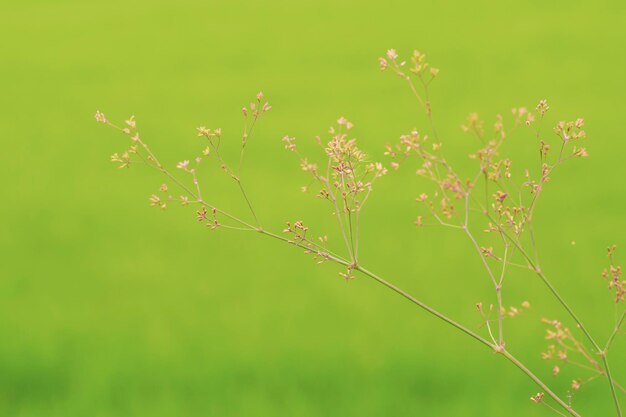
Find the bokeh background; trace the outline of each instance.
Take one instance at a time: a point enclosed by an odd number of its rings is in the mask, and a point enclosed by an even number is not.
[[[545,270],[601,340],[609,334],[615,310],[600,275],[608,244],[626,245],[624,137],[626,11],[622,2],[452,2],[264,1],[93,1],[12,1],[0,12],[0,104],[2,193],[0,237],[0,412],[4,416],[482,416],[541,416],[550,414],[527,399],[538,390],[513,366],[364,277],[346,284],[331,265],[318,266],[294,248],[255,236],[199,228],[191,210],[175,209],[163,212],[148,207],[147,198],[164,181],[145,169],[116,170],[108,156],[127,147],[126,138],[94,122],[97,108],[118,122],[135,113],[143,137],[169,165],[198,153],[197,126],[221,127],[236,147],[241,127],[240,109],[261,89],[274,107],[261,122],[249,149],[245,170],[250,194],[266,227],[280,230],[285,221],[303,219],[322,235],[334,226],[326,206],[298,189],[307,182],[293,156],[282,149],[281,136],[296,136],[304,149],[314,150],[313,139],[343,114],[352,121],[363,148],[380,158],[384,145],[414,127],[426,130],[426,122],[402,81],[378,70],[377,57],[393,46],[403,55],[420,48],[441,71],[432,89],[435,117],[449,155],[463,170],[471,167],[465,156],[476,145],[458,129],[468,112],[477,110],[491,125],[494,115],[547,98],[552,108],[549,121],[586,117],[590,158],[568,165],[555,175],[538,212],[537,232]],[[467,240],[453,231],[414,228],[415,197],[425,186],[406,168],[382,180],[363,218],[362,263],[474,329],[480,325],[473,303],[490,301],[491,286]],[[545,344],[540,317],[565,318],[535,276],[516,272],[507,280],[506,305],[516,305],[528,299],[534,308],[508,324],[508,347],[564,394],[573,373],[555,379],[538,355]],[[201,174],[212,200],[246,216],[236,190],[213,169]],[[610,415],[611,405],[605,381],[596,381],[574,399],[586,415]],[[513,136],[505,150],[523,165],[535,162],[537,146],[530,133]],[[615,358],[615,372],[626,379],[626,364]],[[626,348],[624,337],[615,343],[616,356]]]

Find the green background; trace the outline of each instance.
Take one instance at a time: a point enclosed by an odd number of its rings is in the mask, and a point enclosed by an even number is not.
[[[199,152],[196,126],[221,127],[235,150],[241,128],[240,108],[262,90],[274,108],[261,122],[250,145],[244,177],[265,227],[280,230],[285,221],[303,219],[322,235],[334,227],[328,207],[298,190],[307,180],[293,155],[282,150],[281,136],[296,136],[304,149],[313,150],[313,136],[324,133],[341,114],[353,121],[363,149],[381,159],[384,145],[414,127],[427,132],[426,122],[402,81],[378,70],[377,57],[392,46],[405,56],[417,47],[442,71],[432,88],[435,118],[449,154],[468,173],[472,165],[465,157],[476,145],[458,129],[468,112],[477,110],[491,126],[494,115],[547,98],[551,106],[549,121],[586,117],[590,158],[569,164],[554,176],[538,210],[537,231],[545,271],[602,341],[613,324],[613,305],[599,274],[606,262],[605,247],[612,243],[626,245],[624,137],[626,11],[622,2],[357,2],[125,1],[88,2],[64,1],[12,2],[0,12],[0,106],[2,191],[0,249],[0,416],[542,416],[550,413],[527,400],[538,389],[513,366],[368,279],[343,282],[332,265],[317,266],[296,249],[259,236],[200,228],[190,210],[177,208],[163,212],[148,207],[147,198],[164,181],[153,173],[143,169],[116,170],[108,156],[127,147],[127,139],[92,120],[96,109],[118,122],[135,113],[144,139],[170,166]],[[413,199],[426,187],[409,168],[381,180],[363,217],[362,263],[474,329],[480,325],[473,303],[491,301],[491,285],[467,240],[458,232],[435,229],[416,230],[411,224],[418,211]],[[565,318],[539,281],[529,273],[517,272],[507,279],[504,296],[507,306],[530,300],[533,310],[507,323],[508,346],[563,395],[573,373],[555,379],[538,355],[545,345],[540,317]],[[236,189],[214,169],[201,174],[211,201],[246,216]],[[612,406],[605,381],[595,381],[574,398],[585,415],[609,415]],[[536,161],[536,142],[528,132],[513,136],[505,149],[521,166]],[[614,371],[626,381],[626,364],[617,359],[626,346],[623,336],[615,345]]]

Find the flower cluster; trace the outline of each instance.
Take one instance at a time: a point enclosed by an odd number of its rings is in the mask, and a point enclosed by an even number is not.
[[[243,106],[242,113],[245,118],[248,118],[249,115],[255,120],[259,118],[262,114],[267,112],[273,108],[267,101],[263,101],[264,97],[263,92],[259,92],[256,96],[256,101],[251,102],[248,107]]]
[[[549,343],[546,350],[541,353],[541,358],[546,361],[552,362],[551,369],[554,376],[559,375],[566,365],[577,369],[575,373],[586,373],[585,378],[578,376],[573,379],[570,385],[573,391],[578,391],[583,385],[596,379],[607,375],[601,365],[594,355],[585,345],[582,341],[578,339],[570,329],[566,327],[559,320],[550,320],[545,318],[541,321],[547,325],[545,338]]]
[[[482,146],[475,152],[470,154],[470,158],[478,162],[478,172],[467,178],[461,177],[451,166],[442,153],[443,145],[438,141],[430,144],[428,134],[420,134],[415,128],[408,134],[401,136],[398,144],[386,146],[385,155],[392,158],[391,166],[396,169],[400,167],[402,159],[412,155],[419,156],[421,164],[416,171],[417,175],[431,181],[436,186],[433,195],[436,200],[421,197],[416,200],[421,203],[426,203],[427,213],[420,213],[416,222],[418,226],[428,225],[426,218],[430,217],[436,220],[435,224],[443,224],[442,218],[451,219],[457,214],[464,214],[457,209],[455,201],[463,200],[465,207],[465,218],[459,222],[466,221],[470,211],[485,213],[487,220],[486,231],[501,233],[505,232],[520,237],[531,222],[537,199],[555,168],[570,158],[587,156],[587,152],[584,148],[574,147],[567,153],[568,145],[574,140],[580,140],[586,136],[581,129],[584,123],[582,119],[572,122],[559,122],[554,130],[562,139],[560,153],[553,158],[549,158],[551,146],[543,139],[540,125],[532,130],[538,142],[541,159],[541,169],[535,176],[530,169],[524,170],[524,177],[521,182],[521,189],[513,180],[512,163],[509,158],[500,157],[501,149],[508,136],[508,131],[512,132],[519,126],[531,127],[537,119],[542,121],[549,108],[546,100],[541,100],[533,113],[524,107],[512,109],[513,119],[511,126],[507,131],[504,119],[501,115],[497,115],[492,129],[488,134],[484,122],[477,113],[470,113],[462,127],[463,131],[475,137]],[[530,197],[525,199],[521,191],[528,188]],[[481,194],[485,197],[473,197],[472,194]],[[482,189],[480,193],[473,192],[478,188]],[[432,125],[431,129],[436,136],[436,131]]]
[[[414,50],[410,58],[410,66],[408,66],[408,70],[413,74],[421,78],[427,77],[434,78],[439,73],[439,69],[431,66],[425,59],[426,55],[416,50]],[[407,63],[406,61],[398,61],[399,56],[395,49],[390,49],[386,52],[385,57],[379,57],[379,64],[381,71],[383,71],[390,67],[396,71],[397,71],[398,75],[405,76],[407,75],[401,71],[401,68],[405,67]]]
[[[386,57],[380,57],[378,60],[381,72],[389,68],[398,76],[406,81],[410,87],[412,92],[418,100],[420,105],[424,110],[430,119],[432,116],[432,110],[429,95],[429,86],[438,74],[440,70],[432,66],[426,60],[426,55],[416,50],[414,50],[410,58],[409,66],[405,60],[400,60],[399,56],[395,49],[389,49],[386,54]]]
[[[137,132],[137,127],[135,117],[132,116],[124,122],[125,126],[123,127],[119,127],[109,122],[105,115],[97,110],[95,117],[97,122],[109,125],[119,130],[123,133],[131,137],[131,144],[128,149],[120,153],[114,153],[111,157],[111,162],[118,163],[118,168],[130,168],[131,165],[137,162],[142,163],[146,163],[150,161],[150,155],[142,155],[139,151],[143,144],[142,143]]]
[[[608,287],[611,290],[615,291],[615,304],[625,300],[626,294],[626,280],[623,279],[622,270],[621,266],[614,264],[614,254],[616,249],[615,245],[608,248],[608,256],[610,260],[610,264],[609,268],[604,269],[602,273],[602,277],[609,282]]]
[[[530,400],[535,403],[537,403],[537,404],[542,402],[545,395],[545,393],[541,392],[538,393],[530,397]]]
[[[288,243],[292,244],[299,247],[304,248],[304,253],[307,254],[312,255],[313,259],[319,264],[331,259],[331,256],[327,248],[328,241],[328,237],[324,236],[313,238],[311,236],[307,236],[308,229],[302,221],[297,221],[293,222],[287,222],[286,227],[282,232],[289,235]]]
[[[196,211],[197,219],[199,222],[207,224],[205,225],[213,230],[221,226],[217,218],[217,209],[213,207],[210,211],[210,216],[206,206],[203,206],[200,210]]]
[[[421,163],[416,171],[417,175],[430,181],[436,185],[433,198],[429,198],[428,194],[423,193],[415,200],[419,203],[425,203],[432,217],[439,219],[441,215],[450,220],[456,212],[455,201],[464,200],[468,194],[471,184],[457,175],[443,156],[441,151],[442,143],[430,143],[427,135],[423,136],[414,128],[410,133],[401,136],[398,145],[386,145],[384,154],[392,159],[391,165],[395,170],[400,168],[402,160],[414,155],[420,159]]]
[[[95,115],[96,121],[114,128],[131,138],[131,145],[127,150],[111,155],[111,161],[119,164],[119,168],[128,168],[132,165],[138,163],[150,166],[165,174],[182,192],[176,199],[169,193],[167,185],[163,184],[160,188],[159,193],[151,194],[149,198],[150,205],[165,210],[168,206],[168,202],[178,200],[183,207],[192,204],[199,204],[200,208],[196,213],[199,221],[206,222],[211,229],[215,229],[219,227],[242,230],[255,230],[259,228],[258,220],[241,182],[241,170],[245,146],[252,132],[254,125],[261,115],[269,111],[271,107],[268,102],[263,100],[263,94],[259,93],[256,97],[256,101],[243,108],[244,118],[244,132],[242,136],[239,165],[235,170],[223,159],[220,151],[223,134],[221,128],[211,129],[203,126],[196,129],[197,136],[207,139],[198,155],[192,158],[182,160],[176,164],[176,168],[182,171],[188,176],[188,180],[179,179],[163,165],[159,161],[139,135],[135,119],[133,115],[120,126],[111,123],[102,112],[97,111]],[[219,210],[204,200],[201,189],[198,167],[203,160],[212,155],[218,162],[222,170],[235,180],[258,226],[256,226]],[[218,221],[216,216],[220,213],[235,224],[229,225]],[[190,180],[191,186],[187,185]]]
[[[400,59],[396,51],[392,49],[379,59],[380,70],[390,69],[407,82],[420,105],[425,108],[430,126],[423,130],[414,129],[402,136],[397,144],[386,146],[385,155],[391,158],[390,166],[398,170],[409,156],[418,156],[417,176],[427,180],[433,186],[429,192],[421,192],[415,200],[423,209],[418,213],[415,223],[418,227],[442,226],[460,230],[466,234],[479,256],[494,287],[496,302],[485,309],[482,302],[476,305],[496,352],[504,352],[503,322],[506,317],[515,317],[530,306],[526,301],[519,307],[506,308],[502,301],[503,284],[510,268],[520,268],[531,271],[547,282],[540,265],[533,227],[533,219],[539,197],[548,184],[555,169],[570,159],[588,156],[587,150],[578,143],[586,137],[583,119],[557,122],[553,130],[560,141],[553,141],[546,137],[542,128],[550,107],[544,98],[534,108],[518,107],[512,109],[510,123],[498,113],[491,127],[475,112],[469,114],[460,129],[474,137],[481,146],[469,156],[478,163],[477,170],[466,177],[458,173],[444,156],[428,98],[428,88],[437,71],[430,70],[422,54],[415,52],[410,65]],[[549,338],[554,342],[543,355],[545,360],[552,359],[570,362],[568,355],[573,353],[585,359],[586,366],[604,377],[607,371],[592,356],[589,349],[559,322],[549,321],[554,329],[549,332]],[[501,156],[506,141],[518,130],[529,132],[537,143],[540,158],[539,169],[524,169],[522,178],[515,178],[511,159]],[[603,277],[609,281],[609,288],[616,291],[616,303],[624,299],[624,281],[621,274],[621,268],[611,263],[611,267],[603,272]],[[484,223],[482,230],[495,236],[482,238],[474,233],[474,218],[481,215]],[[577,378],[572,381],[572,389],[579,389],[587,380]],[[543,402],[543,392],[531,397],[536,403]],[[553,365],[553,374],[558,374],[564,363]],[[490,242],[486,246],[479,243],[483,239]],[[494,267],[488,260],[501,264]],[[413,83],[413,74],[419,82]],[[623,320],[615,326],[618,330]],[[552,152],[553,145],[558,151]]]
[[[323,169],[317,164],[300,154],[294,138],[286,136],[282,139],[286,149],[297,154],[300,158],[300,168],[310,176],[312,182],[301,188],[307,192],[314,184],[317,188],[317,197],[329,202],[337,219],[337,224],[344,240],[345,246],[351,260],[352,268],[348,270],[348,276],[357,264],[360,221],[360,214],[372,191],[374,182],[387,173],[387,169],[380,162],[370,162],[368,157],[357,145],[357,140],[349,134],[355,125],[343,117],[337,119],[337,124],[329,129],[330,138],[325,142],[318,136],[315,140],[322,150],[326,158]]]

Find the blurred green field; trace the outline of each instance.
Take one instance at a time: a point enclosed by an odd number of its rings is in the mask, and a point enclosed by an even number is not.
[[[566,166],[555,178],[541,203],[536,223],[546,271],[594,332],[604,340],[613,324],[613,308],[599,273],[605,265],[605,247],[613,242],[626,248],[626,167],[624,153],[626,10],[623,2],[372,2],[342,1],[293,2],[137,1],[84,2],[63,0],[19,2],[3,5],[0,15],[0,92],[2,194],[0,244],[0,416],[48,416],[342,416],[543,416],[549,413],[527,400],[538,389],[511,365],[364,277],[346,284],[332,265],[317,266],[297,250],[260,237],[202,229],[188,210],[157,211],[148,207],[147,198],[163,180],[144,170],[116,171],[108,156],[125,148],[125,139],[93,121],[95,109],[118,121],[135,113],[143,137],[169,165],[198,151],[197,126],[219,127],[236,142],[240,131],[240,108],[262,89],[273,108],[258,127],[246,161],[248,187],[266,227],[280,230],[285,221],[303,219],[322,232],[334,226],[326,206],[298,190],[307,181],[293,156],[284,151],[280,139],[286,133],[306,144],[343,114],[353,122],[363,149],[382,156],[383,146],[411,128],[426,129],[426,123],[405,86],[397,78],[379,71],[376,58],[391,46],[406,54],[418,47],[442,70],[432,90],[435,117],[448,151],[465,169],[471,144],[458,128],[469,111],[477,111],[488,120],[517,106],[534,106],[542,97],[550,100],[550,121],[586,117],[590,158]],[[407,169],[382,180],[363,219],[362,262],[402,287],[475,329],[480,324],[473,303],[490,300],[491,287],[465,237],[446,230],[414,229],[415,197],[424,187]],[[533,312],[509,322],[509,347],[564,394],[569,376],[555,379],[538,355],[544,344],[541,316],[565,318],[536,277],[518,272],[507,282],[506,305],[530,300]],[[610,416],[611,404],[605,381],[597,381],[574,399],[584,415]],[[206,175],[213,201],[246,215],[231,183]],[[537,146],[530,135],[516,135],[506,147],[514,158],[530,164]],[[626,376],[626,363],[614,361],[615,373]],[[622,336],[613,350],[624,352],[626,341]]]

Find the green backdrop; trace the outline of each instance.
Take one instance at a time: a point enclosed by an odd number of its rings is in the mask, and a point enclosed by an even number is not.
[[[170,166],[199,150],[196,126],[222,127],[227,141],[239,141],[241,107],[261,89],[274,108],[261,122],[250,145],[244,173],[250,193],[266,226],[280,230],[285,221],[304,219],[322,234],[334,226],[326,206],[298,189],[308,181],[279,139],[286,134],[297,137],[305,150],[342,114],[354,122],[363,149],[381,158],[383,146],[411,128],[426,129],[426,122],[402,81],[378,70],[377,57],[392,46],[405,55],[417,47],[441,70],[432,90],[435,117],[447,149],[462,169],[471,167],[465,156],[475,145],[458,128],[469,111],[478,111],[490,124],[496,114],[549,99],[551,121],[586,117],[590,158],[568,165],[555,175],[537,214],[537,232],[545,270],[592,329],[604,339],[613,324],[613,307],[601,276],[607,244],[626,245],[624,137],[626,11],[622,2],[426,2],[148,1],[61,1],[22,1],[4,5],[0,14],[0,105],[2,193],[0,243],[0,410],[2,416],[543,416],[549,413],[527,400],[538,389],[513,366],[364,277],[346,284],[332,265],[317,266],[296,249],[252,235],[207,230],[198,225],[191,210],[159,211],[148,207],[147,198],[163,181],[148,170],[116,170],[108,156],[125,148],[126,139],[94,122],[96,109],[118,122],[135,113],[144,139]],[[490,300],[490,283],[466,238],[453,231],[414,228],[415,198],[424,186],[408,169],[388,176],[380,183],[363,218],[362,260],[371,268],[474,329],[480,325],[473,303]],[[569,376],[554,378],[538,355],[545,345],[540,317],[565,318],[535,276],[520,272],[511,276],[504,299],[508,306],[530,300],[533,310],[509,323],[509,346],[562,394],[568,388]],[[609,415],[611,404],[605,381],[597,381],[574,398],[585,415]],[[236,190],[215,171],[202,174],[213,201],[246,215]],[[519,134],[508,143],[507,152],[522,163],[534,160],[537,146],[531,135]],[[626,364],[614,360],[615,373],[626,376]],[[624,336],[614,344],[616,353],[626,347]]]

